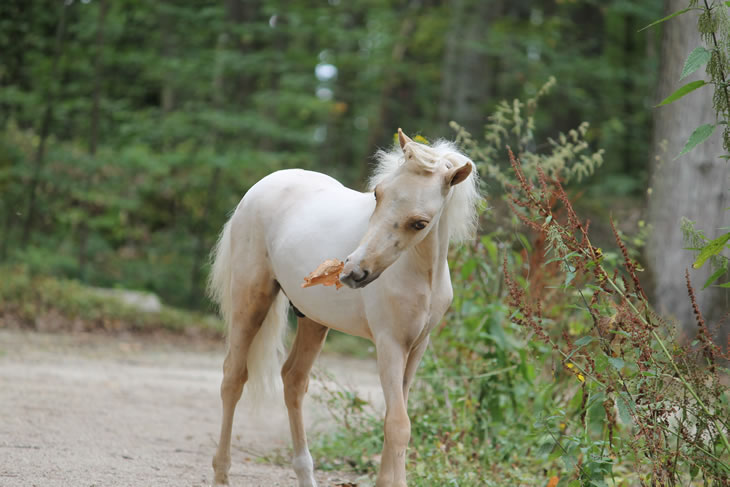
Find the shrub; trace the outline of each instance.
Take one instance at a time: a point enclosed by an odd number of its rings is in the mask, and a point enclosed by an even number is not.
[[[700,481],[707,485],[728,485],[730,457],[727,438],[730,397],[723,385],[727,372],[722,365],[727,359],[712,342],[697,308],[697,340],[686,346],[677,341],[672,326],[653,312],[640,285],[638,264],[612,223],[617,248],[613,252],[595,247],[588,238],[588,224],[579,218],[560,182],[590,175],[601,162],[601,152],[591,153],[584,141],[585,125],[552,142],[550,154],[535,155],[531,116],[549,85],[530,101],[501,104],[490,118],[485,148],[456,124],[457,135],[487,179],[499,181],[516,218],[536,235],[531,238],[502,224],[473,243],[453,251],[451,261],[455,298],[444,324],[434,331],[431,350],[424,358],[410,398],[412,437],[409,453],[409,485],[423,486],[442,485],[549,485],[553,487],[588,485],[686,485]],[[316,446],[315,457],[332,458],[333,453],[359,470],[367,472],[379,452],[382,427],[380,419],[354,398],[329,396],[336,406],[348,409],[348,425]],[[511,171],[499,163],[502,143],[515,143],[525,166],[510,152]],[[692,286],[687,276],[688,298],[693,300]]]

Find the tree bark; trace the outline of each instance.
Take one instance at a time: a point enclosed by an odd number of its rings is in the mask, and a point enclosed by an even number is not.
[[[107,0],[99,0],[99,12],[97,20],[95,47],[96,51],[93,59],[94,75],[92,97],[92,105],[90,117],[89,138],[89,153],[91,160],[95,157],[98,143],[99,109],[100,105],[102,73],[101,58],[102,50],[104,42],[104,26],[106,15],[108,8]],[[86,281],[86,267],[88,260],[88,254],[87,249],[89,229],[88,222],[82,219],[79,223],[78,234],[78,254],[77,258],[79,267],[79,275],[82,281]],[[87,174],[84,184],[84,195],[89,191],[93,174]],[[90,205],[87,209],[87,216],[92,217],[93,209]]]
[[[67,3],[62,1],[60,16],[56,32],[54,57],[51,68],[49,89],[46,98],[46,104],[39,132],[39,144],[34,159],[34,165],[32,177],[28,187],[29,198],[22,232],[21,243],[23,247],[27,246],[30,238],[33,221],[35,217],[37,193],[42,168],[44,164],[46,142],[49,135],[58,90],[60,85],[58,72],[58,66],[62,57],[66,30],[66,15]]]
[[[221,166],[216,166],[212,172],[208,187],[201,217],[194,226],[195,248],[193,254],[193,259],[190,277],[190,291],[189,298],[190,304],[195,305],[199,303],[204,294],[200,284],[204,262],[207,255],[208,245],[205,238],[208,233],[209,215],[214,207],[219,186],[221,173]],[[224,86],[224,68],[222,54],[226,47],[226,34],[219,34],[216,50],[216,59],[211,87],[212,105],[219,110],[223,109],[225,99]],[[211,145],[216,148],[220,137],[214,130],[211,135]],[[237,22],[236,18],[232,16],[230,9],[228,18],[229,22]]]
[[[679,223],[682,217],[695,221],[697,229],[704,231],[710,239],[721,235],[721,228],[730,226],[730,196],[727,189],[730,172],[727,162],[719,158],[723,153],[720,129],[710,139],[687,154],[675,159],[692,132],[701,124],[714,123],[716,119],[712,104],[712,87],[704,87],[671,104],[655,109],[652,165],[651,195],[649,199],[649,214],[653,228],[648,247],[648,258],[654,277],[653,302],[659,313],[677,318],[680,328],[691,337],[696,333],[696,325],[684,278],[684,271],[692,265],[694,257],[683,238]],[[661,62],[657,100],[663,99],[686,82],[707,77],[702,70],[679,83],[678,79],[688,54],[701,43],[697,28],[697,12],[691,11],[665,23],[661,53]],[[729,291],[716,288],[700,289],[709,276],[709,266],[705,265],[702,269],[690,271],[700,307],[709,325],[717,324],[730,309]],[[667,12],[674,12],[686,8],[686,0],[667,0]],[[730,324],[726,318],[717,338],[719,343],[726,344]]]
[[[257,79],[256,75],[249,73],[239,73],[232,76],[228,75],[222,81],[224,85],[224,91],[228,100],[243,109],[251,106],[250,94],[255,91]],[[230,27],[248,23],[255,22],[260,16],[264,15],[260,0],[225,0],[226,21]],[[243,56],[266,47],[256,35],[244,41],[235,29],[231,29],[229,42],[230,47],[234,48]]]
[[[631,14],[627,14],[624,19],[624,43],[623,48],[624,66],[625,72],[622,84],[624,92],[623,101],[623,115],[626,121],[631,121],[633,117],[633,106],[632,101],[629,95],[634,92],[633,82],[635,57],[635,48],[634,35],[637,29],[635,19]],[[634,149],[634,130],[626,130],[623,139],[623,171],[628,174],[632,172],[631,162],[635,160],[632,156]]]
[[[408,46],[408,41],[417,24],[418,16],[417,12],[421,5],[421,0],[411,0],[402,18],[398,34],[391,49],[390,65],[384,70],[383,80],[377,104],[376,115],[368,124],[370,128],[367,145],[368,154],[372,154],[380,146],[389,146],[390,143],[383,144],[383,140],[388,140],[385,135],[394,133],[397,128],[389,125],[389,108],[392,102],[393,94],[399,81],[397,76],[396,67],[404,61]],[[370,170],[368,162],[361,165],[360,180],[365,181]],[[414,128],[405,128],[406,131],[412,131]]]
[[[501,10],[501,2],[478,0],[458,0],[453,2],[451,24],[446,42],[440,106],[439,111],[442,122],[447,125],[452,119],[473,133],[479,133],[486,120],[484,106],[489,93],[491,78],[488,67],[489,58],[486,51],[486,44],[489,20]]]

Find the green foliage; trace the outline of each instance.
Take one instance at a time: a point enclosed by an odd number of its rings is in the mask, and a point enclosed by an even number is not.
[[[730,248],[730,245],[726,245],[730,238],[730,233],[729,233],[708,242],[706,246],[703,247],[693,266],[695,268],[700,268],[710,257],[718,255],[723,250],[726,248]]]
[[[605,1],[599,9],[572,2],[495,2],[493,16],[465,19],[458,17],[459,8],[473,9],[479,2],[404,4],[387,0],[320,3],[261,0],[146,2],[134,0],[75,2],[8,0],[0,3],[0,242],[0,260],[17,263],[32,259],[28,268],[103,286],[115,285],[152,291],[178,306],[201,309],[207,252],[230,211],[254,182],[274,170],[292,167],[321,170],[352,186],[362,187],[374,149],[390,144],[389,136],[398,126],[435,137],[452,135],[447,125],[451,92],[467,86],[479,87],[468,100],[481,114],[494,110],[493,100],[518,97],[523,90],[539,98],[539,83],[555,71],[562,81],[530,130],[501,139],[556,139],[555,152],[565,150],[558,134],[563,132],[577,155],[583,142],[596,141],[615,150],[606,154],[605,166],[626,191],[639,191],[624,182],[643,180],[650,118],[642,110],[655,84],[656,62],[644,59],[645,48],[657,40],[634,31],[662,10],[659,0],[630,6],[622,0]],[[447,84],[449,38],[460,39],[463,20],[477,21],[478,45],[461,46],[484,56],[485,73],[455,71],[458,87]],[[594,126],[574,139],[569,130],[588,118]],[[531,107],[510,107],[505,116],[521,118]],[[333,76],[316,78],[323,68]],[[465,129],[481,131],[480,122]]]
[[[702,46],[699,46],[691,52],[686,61],[679,79],[680,80],[693,73],[698,69],[709,61],[712,55],[711,51],[709,51]]]
[[[640,32],[662,23],[666,21],[695,9],[695,8],[690,7],[673,13],[660,19],[653,22],[644,27],[639,30]]]
[[[720,253],[730,247],[728,243],[730,240],[730,232],[720,236],[715,239],[710,239],[701,231],[695,229],[695,223],[685,218],[680,222],[684,240],[689,243],[689,248],[698,255],[693,265],[694,268],[700,268],[709,260],[711,268],[715,270],[704,284],[703,289],[708,287],[727,275],[730,264],[730,259]],[[723,287],[728,287],[728,283],[723,283],[719,285]]]
[[[719,350],[713,346],[698,310],[698,338],[690,348],[680,345],[668,325],[649,308],[638,278],[640,268],[616,231],[617,251],[605,251],[594,247],[557,178],[565,179],[575,165],[590,165],[584,159],[560,157],[561,150],[536,155],[518,139],[531,125],[531,112],[522,117],[522,107],[537,103],[499,104],[499,115],[490,117],[484,147],[456,124],[460,139],[482,171],[503,184],[516,216],[537,235],[533,237],[511,229],[507,222],[497,221],[497,230],[451,253],[450,265],[454,284],[454,301],[443,325],[433,332],[430,350],[425,356],[409,398],[412,437],[408,452],[409,485],[499,486],[504,485],[598,486],[613,485],[724,485],[730,475],[730,450],[727,436],[730,401],[723,383],[727,376]],[[348,425],[315,445],[314,454],[321,467],[353,465],[359,472],[371,473],[381,445],[382,420],[351,396],[324,396],[332,411],[347,409]],[[522,165],[513,158],[513,173],[497,165],[498,145],[508,136],[530,164]],[[570,135],[557,142],[570,147],[581,143]],[[332,454],[340,459],[336,465],[329,464]],[[688,281],[689,298],[696,304]]]
[[[674,102],[689,93],[703,86],[712,84],[714,88],[713,101],[713,106],[724,128],[723,141],[724,149],[730,153],[730,128],[728,124],[730,117],[730,94],[728,84],[730,77],[730,45],[727,41],[730,30],[730,19],[727,13],[727,9],[722,7],[721,2],[713,1],[709,2],[705,1],[699,6],[698,0],[691,0],[688,8],[654,23],[659,23],[691,10],[699,10],[698,29],[702,39],[709,49],[699,46],[690,53],[680,76],[680,80],[706,64],[706,72],[710,79],[693,81],[684,85],[662,101],[658,106]],[[685,154],[709,137],[714,129],[714,125],[708,124],[700,127],[691,135],[689,140],[679,155]]]
[[[223,325],[215,316],[199,314],[164,306],[157,311],[143,311],[108,292],[86,286],[77,281],[47,277],[34,277],[23,267],[12,267],[2,266],[0,270],[0,314],[5,322],[15,322],[35,329],[42,321],[54,321],[47,328],[53,330],[78,331],[91,331],[95,330],[118,331],[155,332],[160,330],[197,335],[202,334],[220,338],[223,334]]]
[[[659,104],[661,105],[673,102],[697,88],[710,84],[714,86],[713,107],[719,120],[717,124],[704,124],[693,131],[684,147],[677,157],[684,155],[709,138],[719,126],[723,131],[723,146],[726,152],[730,152],[730,88],[728,84],[730,77],[730,18],[727,11],[727,2],[705,1],[700,4],[698,0],[691,0],[689,10],[699,10],[698,29],[703,41],[710,49],[700,46],[691,52],[684,66],[680,79],[695,71],[707,63],[706,71],[710,81],[700,80],[686,84]],[[725,243],[730,239],[730,231],[712,240],[694,229],[693,223],[683,219],[682,226],[686,241],[690,241],[692,249],[698,254],[693,267],[698,268],[711,258],[714,272],[704,284],[703,289],[711,285],[727,274],[729,259],[720,253],[726,249]],[[730,283],[721,283],[720,287],[730,287]],[[729,155],[719,156],[727,159]]]
[[[590,125],[585,121],[574,129],[569,130],[567,135],[560,133],[557,140],[547,139],[551,151],[543,153],[534,152],[532,148],[536,146],[535,133],[535,114],[541,99],[551,91],[558,81],[551,77],[537,92],[535,96],[523,102],[517,99],[510,103],[502,101],[488,118],[489,123],[485,126],[484,143],[480,142],[456,122],[451,122],[451,126],[456,132],[456,142],[465,147],[472,159],[479,164],[483,179],[498,181],[503,189],[518,182],[509,171],[505,171],[506,147],[513,147],[525,162],[523,167],[528,174],[535,175],[538,167],[542,168],[549,176],[568,181],[575,180],[579,181],[592,175],[603,162],[604,150],[590,151],[589,145],[585,138]]]
[[[614,227],[616,242],[624,258],[623,271],[619,281],[619,269],[607,270],[602,251],[591,244],[585,223],[581,222],[562,187],[539,172],[537,181],[528,180],[515,157],[510,156],[521,185],[510,196],[522,221],[550,241],[549,253],[566,264],[561,269],[566,275],[564,287],[574,291],[576,304],[586,312],[589,326],[586,335],[575,341],[564,335],[565,343],[553,339],[546,325],[540,303],[535,304],[522,287],[509,277],[510,301],[517,311],[513,319],[534,332],[538,338],[552,345],[566,367],[577,370],[581,381],[594,387],[604,406],[604,434],[608,435],[608,451],[634,464],[638,472],[645,468],[653,483],[676,485],[692,478],[700,471],[708,485],[724,485],[730,476],[730,443],[725,422],[730,410],[724,385],[728,370],[717,370],[730,356],[722,353],[713,342],[697,304],[688,271],[686,277],[689,300],[694,309],[697,323],[697,347],[683,345],[669,333],[669,324],[651,310],[637,275],[638,268]],[[634,429],[632,436],[613,442],[616,419],[613,407],[623,401]],[[566,215],[562,222],[553,217],[554,200],[560,201]],[[533,191],[533,183],[539,184],[539,190]],[[585,413],[580,418],[585,428]],[[588,399],[584,389],[583,404]]]
[[[497,243],[505,234],[491,234],[472,245],[460,249],[453,254],[452,272],[465,284],[455,288],[454,304],[446,319],[449,325],[434,333],[430,350],[423,361],[409,399],[412,435],[409,451],[409,485],[420,486],[445,485],[538,485],[546,483],[544,469],[552,473],[561,471],[561,459],[553,454],[553,443],[535,411],[549,411],[558,415],[554,385],[537,375],[550,363],[543,362],[547,348],[541,343],[526,341],[518,326],[507,321],[511,311],[502,300],[504,285],[500,269],[503,253]],[[333,433],[317,439],[312,450],[318,468],[329,469],[353,468],[360,473],[373,473],[382,445],[382,421],[379,415],[350,392],[341,392],[337,388],[319,398],[343,426]],[[560,373],[556,377],[570,389],[575,389],[578,383],[572,375]],[[509,251],[509,259],[516,267],[523,264],[520,253]],[[552,425],[559,429],[559,423],[551,421]]]
[[[708,84],[703,80],[698,80],[686,84],[681,87],[658,104],[657,107],[671,103],[679,99],[697,89]]]
[[[685,154],[692,150],[695,147],[709,138],[714,132],[716,125],[714,124],[704,124],[700,126],[692,133],[684,147],[677,157]]]

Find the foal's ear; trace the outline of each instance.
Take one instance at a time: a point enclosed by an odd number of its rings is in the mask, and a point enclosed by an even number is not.
[[[401,148],[404,149],[406,144],[413,141],[401,130],[403,129],[399,128],[398,129],[398,136]]]
[[[471,174],[473,168],[473,164],[471,161],[467,161],[466,163],[461,166],[452,169],[447,172],[445,179],[451,187],[462,182]]]

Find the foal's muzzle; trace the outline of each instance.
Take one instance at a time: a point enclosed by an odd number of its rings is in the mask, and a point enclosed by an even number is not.
[[[374,280],[378,277],[371,274],[368,270],[362,269],[356,265],[340,274],[339,278],[342,283],[353,289],[362,288]],[[346,262],[345,268],[349,267]]]

